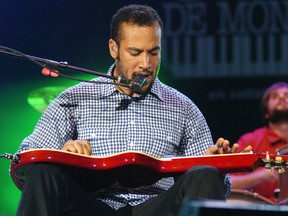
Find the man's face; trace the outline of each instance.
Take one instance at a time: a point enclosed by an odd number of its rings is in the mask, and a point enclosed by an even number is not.
[[[275,90],[270,94],[268,102],[268,113],[266,114],[266,118],[267,118],[274,121],[287,120],[286,117],[288,114],[288,88],[286,87],[282,87]]]
[[[160,65],[161,55],[160,51],[161,47],[161,30],[160,25],[156,23],[151,26],[140,26],[130,23],[123,23],[121,26],[121,35],[120,44],[117,45],[117,53],[115,53],[116,57],[111,54],[115,59],[116,63],[116,67],[114,72],[114,76],[119,76],[123,77],[127,79],[132,79],[133,74],[140,74],[145,76],[147,83],[141,88],[142,92],[149,91],[155,79],[159,65]],[[111,49],[114,46],[110,40],[109,44]]]

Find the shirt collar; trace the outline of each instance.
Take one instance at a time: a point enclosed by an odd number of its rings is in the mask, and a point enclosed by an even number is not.
[[[269,141],[270,144],[273,145],[274,145],[280,142],[285,142],[285,140],[284,140],[270,128],[268,126],[267,128],[267,137]]]
[[[105,82],[110,83],[108,84],[103,85],[103,96],[109,96],[117,92],[117,89],[116,89],[112,79],[105,79]],[[108,70],[107,75],[112,76],[112,72],[114,67],[114,63]]]
[[[151,94],[152,95],[159,99],[159,100],[163,101],[163,96],[161,90],[161,83],[159,79],[158,78],[157,76],[156,79],[155,79],[150,92]]]

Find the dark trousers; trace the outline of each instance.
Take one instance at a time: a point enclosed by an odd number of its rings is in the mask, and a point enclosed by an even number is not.
[[[127,216],[131,215],[136,216],[175,216],[179,210],[183,199],[200,200],[225,200],[224,176],[215,168],[208,166],[197,166],[192,168],[180,177],[172,187],[167,191],[135,207],[127,206],[116,211],[101,201],[98,201],[90,194],[86,192],[66,173],[56,165],[46,164],[38,164],[33,167],[30,172],[23,187],[20,202],[17,211],[17,216],[88,216]]]

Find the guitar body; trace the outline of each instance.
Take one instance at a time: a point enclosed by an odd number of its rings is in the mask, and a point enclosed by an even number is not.
[[[10,169],[10,174],[16,186],[21,190],[26,178],[29,174],[30,169],[37,163],[49,163],[58,166],[68,172],[75,180],[78,184],[82,185],[85,190],[90,190],[99,187],[107,186],[117,180],[121,185],[129,187],[138,187],[144,185],[151,185],[161,178],[170,176],[175,177],[180,175],[188,170],[192,167],[200,165],[207,165],[216,167],[223,173],[239,172],[246,171],[252,171],[257,167],[261,166],[274,165],[275,157],[270,155],[268,160],[266,154],[245,153],[241,154],[210,155],[206,156],[181,157],[163,158],[156,158],[140,152],[125,152],[109,156],[101,157],[87,156],[60,150],[44,149],[34,149],[21,152],[18,157],[12,161]],[[281,159],[281,166],[287,164]]]

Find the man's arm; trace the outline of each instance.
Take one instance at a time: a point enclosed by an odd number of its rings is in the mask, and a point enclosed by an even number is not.
[[[251,189],[255,187],[264,182],[271,182],[278,181],[279,177],[278,173],[274,170],[270,171],[264,168],[260,168],[255,171],[250,173],[240,174],[239,175],[235,174],[230,174],[232,181],[232,189],[250,190]]]

